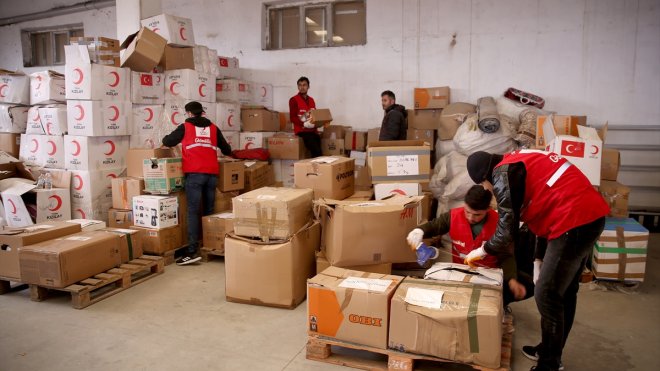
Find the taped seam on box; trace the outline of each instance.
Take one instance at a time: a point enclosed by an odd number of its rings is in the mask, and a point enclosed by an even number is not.
[[[353,292],[357,289],[351,288],[347,289],[346,288],[346,293],[345,298],[340,307],[340,311],[343,312],[348,306],[349,305],[352,298]],[[370,274],[368,272],[364,272],[359,276],[362,278],[368,278]],[[345,279],[348,277],[342,277]],[[369,292],[368,289],[367,292]]]
[[[621,253],[630,254],[647,254],[647,249],[646,247],[642,248],[610,248],[601,246],[597,244],[596,246],[596,250],[600,253],[612,253],[623,254]]]
[[[470,303],[467,315],[468,332],[470,345],[470,353],[479,353],[479,346],[478,327],[477,318],[478,304],[481,294],[481,288],[477,287],[474,287],[470,298]]]

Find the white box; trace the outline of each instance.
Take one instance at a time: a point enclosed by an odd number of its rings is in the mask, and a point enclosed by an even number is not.
[[[223,101],[236,102],[243,104],[249,104],[252,99],[251,84],[246,81],[234,79],[220,79],[216,81],[216,100],[219,102]]]
[[[63,188],[53,188],[51,189],[36,189],[32,191],[37,194],[36,203],[36,223],[40,223],[56,221],[65,221],[71,219],[71,203],[69,189]]]
[[[21,161],[30,162],[34,163],[43,167],[44,163],[43,149],[46,144],[47,136],[43,135],[29,134],[21,134],[20,144],[19,151],[19,158]]]
[[[177,197],[162,196],[146,195],[133,197],[133,209],[134,225],[146,228],[159,229],[178,225],[178,202]]]
[[[275,132],[240,132],[239,148],[236,149],[246,149],[263,148],[267,148],[267,143],[266,139],[270,137],[274,136]]]
[[[271,110],[273,109],[273,85],[270,84],[253,82],[252,85],[252,104],[257,105],[263,106]]]
[[[283,187],[295,188],[294,175],[294,165],[297,160],[288,160],[272,159],[272,164],[274,172],[275,181],[283,183]]]
[[[166,88],[165,95],[166,100],[178,99],[212,103],[216,102],[216,92],[214,88],[215,77],[209,74],[188,69],[181,69],[177,70],[166,71],[165,76]]]
[[[423,195],[422,190],[421,184],[417,183],[384,183],[382,184],[374,184],[374,191],[376,200],[380,200],[389,196],[395,195],[412,196],[419,196]]]
[[[131,135],[129,143],[129,149],[153,149],[161,147],[161,142],[151,136],[147,136]]]
[[[219,70],[218,76],[222,78],[231,78],[240,79],[239,61],[238,58],[221,56],[218,56],[217,58]]]
[[[136,136],[151,137],[158,134],[162,125],[163,105],[140,105],[132,104],[132,119],[131,128],[129,132],[131,136]]]
[[[39,113],[39,109],[42,106],[32,106],[28,108],[27,117],[27,121],[25,131],[26,134],[37,134],[44,135],[45,133],[44,129],[42,125],[41,117]]]
[[[19,106],[12,104],[0,104],[0,132],[13,133],[24,133],[26,129],[29,106]]]
[[[216,126],[217,124],[223,133],[229,131],[234,131],[238,132],[241,128],[241,107],[239,103],[225,102],[218,102],[217,105]]]
[[[194,46],[195,44],[192,22],[192,20],[188,18],[179,17],[166,14],[161,14],[159,15],[141,20],[141,25],[147,28],[166,39],[169,45],[170,44],[181,46]]]
[[[11,194],[6,192],[0,192],[4,209],[4,215],[6,223],[10,227],[26,227],[34,224],[26,207],[20,195]]]
[[[112,208],[112,202],[103,202],[81,203],[76,202],[72,200],[71,207],[71,213],[73,219],[91,219],[106,222],[108,221],[108,209]]]
[[[240,133],[238,132],[222,132],[223,135],[226,141],[230,146],[231,147],[232,151],[240,148]],[[222,153],[221,152],[219,148],[218,150],[218,154]]]
[[[599,136],[595,128],[577,125],[579,137],[567,135],[557,135],[551,119],[546,119],[543,128],[546,141],[546,150],[552,152],[556,153],[565,158],[578,168],[588,178],[592,185],[600,185],[600,178],[602,155],[602,148],[603,142]]]
[[[67,106],[58,104],[59,105],[51,105],[39,108],[38,113],[41,120],[41,125],[46,135],[63,135],[67,133],[67,119]]]
[[[131,71],[131,102],[134,104],[139,104],[160,105],[164,104],[165,98],[165,78],[164,74],[158,73],[148,73]]]
[[[30,105],[53,103],[58,102],[65,102],[65,82],[64,75],[55,71],[48,70],[30,74]]]
[[[189,101],[180,99],[169,99],[165,101],[164,112],[164,116],[165,120],[163,129],[165,133],[169,133],[179,125],[185,122],[186,117],[185,106]],[[199,102],[205,111],[201,116],[208,118],[211,122],[215,122],[216,116],[216,110],[215,103],[203,102]]]
[[[132,104],[128,101],[114,101],[107,100],[103,101],[83,100],[67,100],[67,107],[68,135],[93,136],[112,136],[129,135],[132,118]],[[44,118],[42,114],[42,123]]]
[[[65,167],[70,170],[101,170],[122,168],[126,167],[126,163],[125,158],[128,150],[129,136],[111,136],[97,137],[75,136],[67,135],[64,137],[65,147]]]
[[[65,169],[64,140],[63,136],[59,135],[47,135],[45,138],[41,153],[39,153],[39,159],[37,162],[45,168]]]
[[[112,190],[111,185],[112,179],[123,176],[124,171],[123,167],[118,169],[100,170],[85,171],[87,170],[71,170],[71,187],[70,192],[72,202],[82,205],[86,205],[112,202]]]
[[[91,63],[86,46],[82,45],[65,45],[65,56],[66,60],[65,73],[66,99],[107,100],[130,101],[130,70],[127,68],[122,68]]]
[[[0,69],[0,103],[9,103],[30,105],[30,81],[29,77],[20,72],[16,72]]]

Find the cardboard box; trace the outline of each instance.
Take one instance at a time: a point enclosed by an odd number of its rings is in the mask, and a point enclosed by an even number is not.
[[[13,133],[0,133],[0,150],[8,153],[14,157],[19,158],[20,148],[21,134]]]
[[[600,185],[600,180],[601,162],[603,141],[598,135],[596,129],[584,126],[577,126],[579,137],[556,134],[552,122],[548,120],[544,125],[545,136],[547,141],[546,150],[560,155],[568,160],[579,169],[588,178],[592,185]]]
[[[162,124],[161,119],[164,109],[163,105],[142,105],[132,104],[132,122],[131,129],[129,132],[131,136],[139,136],[151,139],[156,147],[160,147],[162,140],[160,130]]]
[[[46,137],[45,135],[20,134],[20,140],[21,144],[19,148],[19,160],[34,163],[38,165],[43,166],[45,161],[44,156],[44,152]]]
[[[327,198],[337,200],[342,200],[351,196],[354,192],[354,180],[355,160],[342,157],[327,157],[323,156],[312,159],[299,161],[294,164],[294,183],[296,188],[306,188],[313,189],[314,193],[314,199],[323,198]]]
[[[126,167],[126,156],[128,149],[128,136],[101,136],[93,137],[65,135],[64,140],[65,156],[64,154],[65,168],[72,170],[101,170],[122,168]]]
[[[139,229],[109,228],[104,228],[103,231],[104,231],[118,235],[120,239],[119,244],[121,259],[121,263],[126,263],[134,259],[140,258],[143,254],[143,242],[146,231]]]
[[[72,212],[72,218],[81,219],[90,219],[102,221],[104,222],[108,220],[108,210],[112,206],[111,202],[94,200],[90,202],[79,202],[74,200],[71,204]]]
[[[131,72],[131,101],[133,104],[162,105],[165,101],[165,75],[160,73],[134,72]]]
[[[184,123],[186,118],[185,104],[189,101],[182,99],[171,99],[169,98],[165,101],[164,110],[164,119],[166,120],[162,125],[161,131],[168,133],[176,129],[177,126]],[[216,119],[216,110],[215,103],[203,102],[198,102],[202,105],[203,111],[202,115],[214,123]],[[159,142],[163,139],[159,138]]]
[[[383,264],[366,265],[354,266],[346,268],[355,271],[367,272],[370,273],[391,274],[392,270],[392,263],[381,263]],[[323,251],[316,251],[316,270],[317,274],[319,274],[331,266],[326,257]]]
[[[273,85],[265,83],[258,83],[254,82],[252,88],[252,100],[251,104],[263,106],[271,110],[273,109]]]
[[[219,213],[227,211],[232,212],[232,199],[238,196],[239,192],[235,191],[229,192],[221,192],[216,189],[215,198],[214,212]]]
[[[252,93],[251,84],[247,81],[235,79],[216,79],[216,97],[217,101],[238,102],[242,104],[249,104],[252,99]]]
[[[344,146],[346,150],[355,151],[366,151],[367,141],[367,132],[363,131],[355,131],[351,128],[346,130],[345,135]]]
[[[649,231],[632,218],[607,218],[604,230],[595,244],[593,253],[592,270],[597,279],[634,282],[644,282],[649,236]]]
[[[416,256],[406,244],[406,237],[410,231],[417,227],[420,219],[422,197],[411,197],[396,196],[384,200],[363,202],[359,201],[348,201],[320,200],[315,203],[315,214],[319,215],[324,233],[323,240],[326,256],[331,265],[342,267],[383,263],[396,263],[416,261]]]
[[[167,42],[169,44],[181,46],[194,46],[195,44],[192,20],[188,18],[180,17],[167,14],[161,14],[141,20],[141,25],[145,27],[164,38]]]
[[[123,169],[111,169],[109,170],[92,171],[80,170],[71,170],[71,201],[77,204],[90,204],[93,202],[98,202],[112,205],[112,180],[123,175]]]
[[[263,107],[251,107],[245,108],[244,106],[241,110],[241,118],[242,128],[244,131],[261,132],[274,132],[279,130],[279,115],[277,112],[271,111]]]
[[[429,221],[435,218],[435,215],[431,216],[431,212],[433,205],[434,197],[432,192],[428,191],[423,191],[422,210],[421,220],[422,222],[427,221]]]
[[[438,136],[441,140],[451,140],[455,135],[459,127],[465,120],[468,114],[476,113],[478,107],[470,103],[456,102],[448,104],[440,113],[440,124],[437,128]],[[415,111],[415,119],[423,116],[427,111]],[[410,112],[407,120],[410,122]]]
[[[120,44],[118,40],[105,37],[71,37],[68,44],[75,46],[82,46],[86,51],[89,59],[91,63],[95,64],[118,67],[120,66]]]
[[[20,280],[19,248],[33,244],[80,232],[81,230],[80,225],[74,225],[60,221],[36,224],[29,227],[17,228],[13,228],[5,226],[0,229],[0,244],[2,247],[0,250],[0,276],[17,280]]]
[[[159,66],[165,71],[184,69],[194,69],[194,56],[192,47],[180,47],[172,45],[166,45],[161,61],[160,60]]]
[[[144,177],[143,172],[143,163],[145,159],[156,158],[170,158],[174,156],[174,154],[171,148],[157,148],[153,149],[130,149],[127,154],[127,159],[126,163],[127,167],[127,172],[126,176],[140,178]]]
[[[331,113],[329,109],[314,109],[309,112],[310,120],[312,124],[314,124],[317,128],[329,125],[333,119]]]
[[[375,142],[370,144],[368,150],[368,163],[373,183],[426,183],[430,181],[431,170],[430,159],[430,147],[421,141],[387,141],[383,142]]]
[[[615,149],[603,148],[602,152],[601,173],[601,180],[616,181],[618,177],[618,174],[621,161],[620,158],[620,151]]]
[[[414,109],[441,109],[448,105],[450,100],[450,87],[434,87],[430,88],[414,88]]]
[[[71,205],[70,190],[67,188],[54,188],[50,189],[35,189],[30,192],[36,194],[36,223],[42,223],[54,221],[65,221],[71,219]]]
[[[427,129],[408,129],[407,134],[407,140],[420,140],[429,145],[432,152],[434,150],[435,142],[435,130]]]
[[[182,239],[182,230],[180,225],[158,229],[143,228],[136,226],[131,226],[130,229],[140,230],[144,231],[143,246],[143,253],[150,254],[162,255],[167,252],[177,249],[183,246]]]
[[[24,106],[20,106],[8,104],[0,104],[0,132],[11,133],[25,133],[27,125],[29,108]]]
[[[441,128],[441,120],[443,109],[432,109],[428,110],[407,110],[408,114],[407,116],[408,124],[408,129],[427,130],[438,130],[441,137],[445,137],[441,133],[440,126]],[[449,139],[453,138],[453,135],[449,138]]]
[[[347,130],[353,130],[349,127],[338,125],[329,125],[322,130],[321,136],[322,138],[335,139],[345,139]]]
[[[30,104],[30,77],[22,73],[23,72],[5,70],[0,68],[0,86],[2,86],[0,97],[0,103],[7,103],[22,104],[26,105]]]
[[[258,161],[259,162],[251,161],[244,161],[245,173],[245,185],[243,189],[244,192],[248,192],[260,188],[274,185],[275,181],[273,166],[266,162]]]
[[[237,235],[248,237],[258,237],[265,241],[272,240],[283,240],[292,236],[312,219],[312,205],[313,191],[309,189],[297,189],[264,187],[241,195],[233,199],[233,212],[235,216],[234,229]]]
[[[178,201],[176,197],[166,196],[142,195],[133,197],[133,209],[134,223],[136,226],[153,229],[160,229],[178,225],[178,221],[179,217],[178,212]]]
[[[220,129],[223,133],[225,136],[227,131],[233,131],[237,132],[240,131],[242,126],[241,121],[241,108],[239,103],[225,102],[218,102],[216,108],[217,106],[216,116],[216,120],[215,124],[219,126]]]
[[[267,148],[267,138],[274,136],[276,134],[273,132],[240,132],[239,137],[239,147],[235,149],[246,149],[263,148]]]
[[[290,116],[289,112],[279,112],[280,131],[285,132],[292,133],[294,132],[293,125],[290,120]]]
[[[148,28],[142,27],[139,31],[134,34],[128,36],[120,46],[124,51],[120,58],[121,67],[126,67],[131,69],[134,73],[141,72],[152,72],[159,63],[163,55],[167,41],[162,37]]]
[[[346,199],[346,201],[370,201],[374,199],[374,193],[373,189],[369,189],[367,190],[357,190],[353,195]]]
[[[165,158],[147,159],[143,160],[143,170],[145,190],[150,193],[167,194],[183,189],[184,185],[184,174],[182,168],[182,159],[178,157],[176,158]]]
[[[167,100],[176,99],[190,100],[202,102],[216,103],[216,93],[214,87],[215,77],[211,75],[188,69],[180,69],[178,70],[168,70],[165,74],[165,82],[166,86],[165,97]]]
[[[321,144],[322,154],[325,156],[343,156],[346,154],[345,147],[344,139],[337,139],[321,138]]]
[[[404,196],[422,196],[422,188],[420,183],[381,183],[374,185],[375,199],[377,200],[381,200],[396,194]]]
[[[240,132],[223,132],[223,135],[226,141],[233,151],[234,150],[241,149],[240,144]],[[218,154],[220,155],[222,151],[218,150]]]
[[[217,185],[217,189],[223,192],[235,191],[242,190],[245,185],[245,167],[243,161],[220,159],[219,162],[219,171]]]
[[[32,105],[56,103],[57,102],[65,102],[65,82],[64,75],[54,71],[49,70],[32,73],[30,76],[30,104]]]
[[[365,345],[387,350],[388,342],[389,314],[390,301],[398,285],[402,282],[404,277],[374,273],[370,273],[334,267],[330,267],[308,281],[308,334],[313,335],[321,335],[353,343]]]
[[[307,150],[302,139],[294,134],[278,133],[267,139],[267,146],[271,159],[280,159],[299,160],[307,157]]]
[[[68,125],[64,124],[64,128],[68,128],[69,135],[86,136],[116,136],[129,135],[131,132],[130,128],[132,125],[132,104],[128,101],[103,101],[81,100],[68,100],[66,108],[64,110],[65,116],[65,121]],[[48,132],[48,127],[46,115],[42,110],[48,110],[44,108],[39,110],[45,127]],[[56,134],[63,134],[66,130]]]
[[[93,100],[109,100],[126,101],[130,100],[130,82],[129,69],[97,64],[92,64],[86,46],[82,45],[65,45],[65,56],[66,60],[65,73],[66,99]]]
[[[586,126],[587,124],[587,116],[581,116],[551,115],[552,121],[555,131],[555,135],[562,135],[579,136],[577,125]],[[544,133],[544,125],[548,117],[549,116],[537,116],[536,139],[536,146],[539,148],[545,148],[549,141],[546,140]]]
[[[111,179],[112,195],[112,207],[118,209],[131,209],[133,204],[131,199],[135,196],[144,195],[145,184],[143,179],[137,178],[121,177]]]
[[[45,131],[42,125],[41,118],[39,114],[39,109],[43,106],[32,106],[28,108],[26,120],[26,125],[23,129],[24,133],[29,134],[35,134],[44,135]],[[0,130],[5,124],[1,123],[6,119],[2,117],[8,113],[2,111],[8,107],[11,109],[15,107],[18,108],[25,108],[27,107],[4,105],[0,104]],[[10,130],[12,125],[11,120],[14,118],[5,118],[10,121],[5,125],[9,125]]]
[[[112,208],[108,210],[108,226],[112,228],[129,228],[134,225],[133,222],[133,214],[132,210],[114,209]]]
[[[601,194],[610,207],[610,212],[609,216],[623,218],[627,218],[629,214],[628,209],[628,203],[630,191],[630,188],[616,181],[612,181],[602,180],[599,189]]]
[[[231,78],[240,78],[239,62],[239,58],[232,57],[218,56],[218,60],[219,72],[218,77]]]
[[[121,259],[118,235],[101,231],[93,231],[89,232],[82,232],[26,246],[20,248],[19,255],[21,275],[21,282],[47,287],[62,288],[111,269],[121,264]]]
[[[225,213],[216,214],[202,217],[203,241],[203,247],[224,252],[225,236],[226,234],[233,233],[233,222],[234,218],[232,212],[223,212]]]
[[[495,369],[500,367],[501,355],[502,323],[503,312],[501,287],[457,282],[425,280],[406,278],[399,286],[391,300],[390,314],[389,347],[401,351],[427,355]]]
[[[280,160],[274,159],[272,162],[275,174],[275,182],[281,186],[291,188],[295,187],[295,179],[294,175],[295,171],[295,160]]]
[[[68,122],[67,106],[58,104],[39,108],[38,111],[41,120],[43,132],[48,135],[63,135],[67,133],[67,120]]]
[[[367,142],[367,146],[371,145],[372,143],[380,141],[379,140],[380,132],[380,128],[375,128],[373,129],[369,129],[368,131]]]
[[[272,244],[268,244],[231,235],[225,239],[225,270],[226,282],[225,290],[227,301],[288,308],[294,308],[304,300],[306,295],[306,280],[314,275],[314,251],[318,248],[320,237],[320,227],[317,222],[304,229],[299,229],[287,240]]]
[[[102,230],[108,227],[104,221],[88,219],[73,219],[65,222],[69,223],[81,225],[81,231],[86,232],[98,230]]]

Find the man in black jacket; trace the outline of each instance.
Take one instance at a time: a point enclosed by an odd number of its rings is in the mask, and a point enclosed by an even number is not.
[[[394,102],[396,101],[395,94],[391,91],[387,90],[382,93],[381,96],[382,105],[385,112],[381,126],[379,141],[405,140],[407,137],[407,113],[405,107]]]

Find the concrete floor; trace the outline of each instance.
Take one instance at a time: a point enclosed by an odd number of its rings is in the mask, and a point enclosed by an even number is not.
[[[0,296],[0,371],[35,370],[341,370],[346,368],[305,360],[306,331],[305,327],[306,307],[304,303],[293,311],[229,303],[224,300],[224,262],[217,260],[200,266],[186,267],[168,266],[164,274],[82,310],[71,309],[68,297],[57,297],[44,302],[30,302],[28,289]],[[567,370],[660,370],[660,293],[660,235],[653,235],[646,282],[633,292],[606,290],[601,286],[588,284],[581,287],[576,323],[566,348],[563,361]],[[512,305],[515,318],[512,370],[527,370],[534,364],[522,356],[519,349],[523,345],[536,343],[539,338],[539,318],[533,300]],[[449,367],[454,370],[467,368]]]

